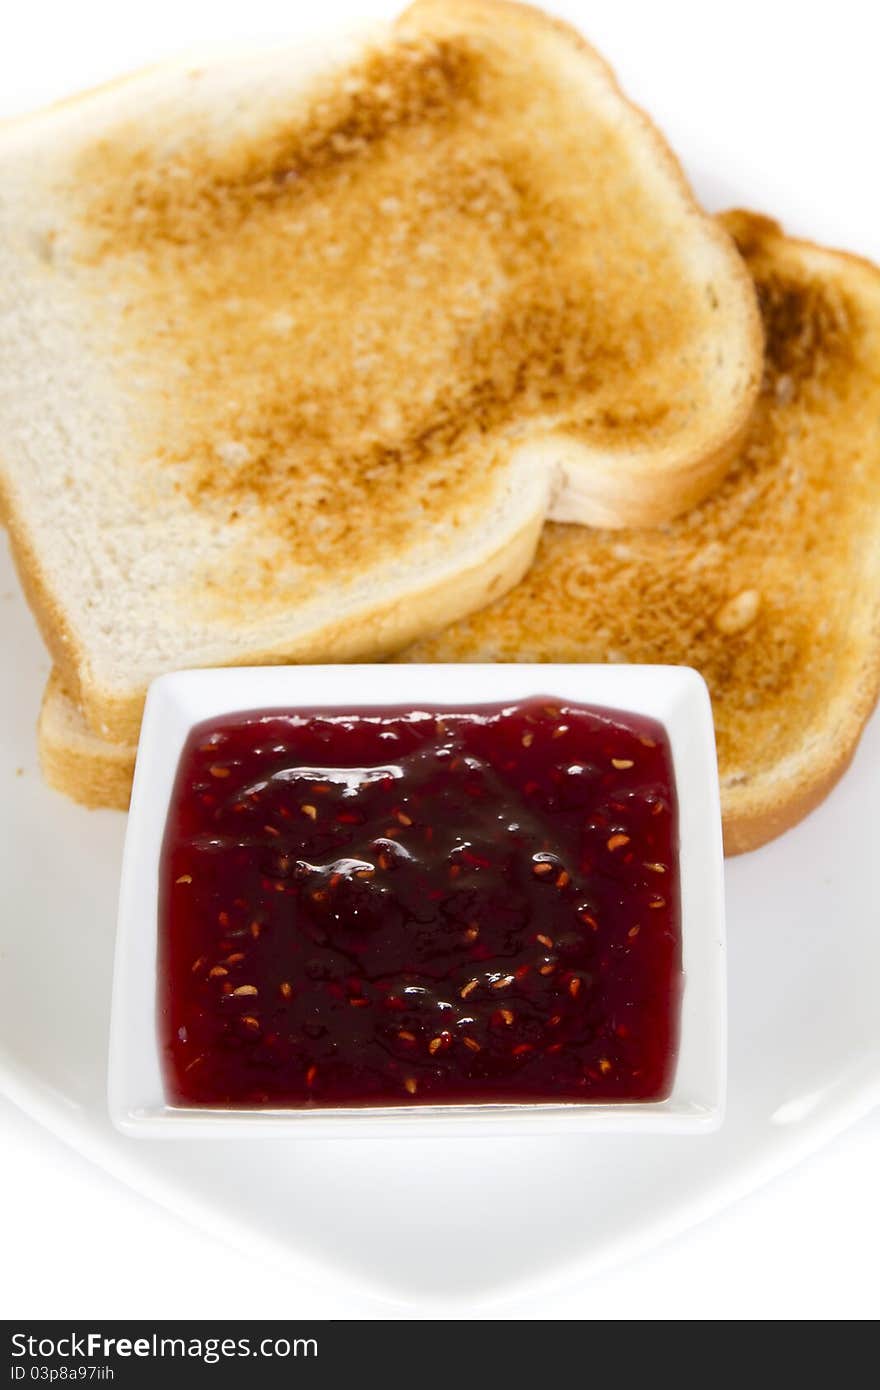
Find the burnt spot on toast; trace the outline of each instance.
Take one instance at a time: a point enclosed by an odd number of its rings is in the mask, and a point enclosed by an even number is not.
[[[768,380],[777,390],[781,379],[786,379],[794,389],[808,381],[820,384],[834,372],[845,372],[851,369],[853,336],[857,326],[856,314],[846,295],[833,285],[815,280],[796,281],[784,275],[770,273],[758,279],[758,294],[766,335],[766,372]]]
[[[317,193],[325,179],[345,177],[345,167],[366,159],[397,132],[418,126],[431,126],[453,119],[477,96],[481,71],[477,58],[465,39],[422,43],[400,40],[389,50],[376,50],[358,67],[322,91],[295,116],[288,115],[253,138],[217,143],[209,139],[170,143],[164,156],[157,158],[156,144],[133,123],[96,143],[81,160],[79,173],[86,186],[95,188],[86,216],[92,232],[91,255],[97,259],[170,245],[204,244],[210,238],[225,236],[262,207],[285,203],[291,207]]]

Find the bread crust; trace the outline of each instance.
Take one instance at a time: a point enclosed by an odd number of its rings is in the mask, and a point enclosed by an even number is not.
[[[824,801],[851,764],[863,729],[876,703],[876,695],[863,717],[855,719],[850,745],[842,749],[830,765],[811,769],[795,792],[781,793],[774,799],[746,794],[740,798],[736,789],[722,789],[722,817],[724,853],[729,858],[758,849],[796,826]]]
[[[43,775],[48,785],[89,809],[128,810],[136,753],[136,745],[114,744],[98,738],[87,728],[77,707],[65,690],[63,681],[57,670],[52,670],[45,689],[37,727],[39,756]]]
[[[73,702],[79,706],[82,701],[82,689],[80,677],[84,662],[84,654],[46,579],[38,557],[20,522],[2,474],[0,472],[0,520],[6,527],[12,556],[26,600],[55,665]]]

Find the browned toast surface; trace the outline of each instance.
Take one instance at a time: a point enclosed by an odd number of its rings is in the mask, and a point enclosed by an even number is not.
[[[437,508],[476,507],[511,443],[536,429],[560,431],[606,453],[611,470],[620,451],[674,449],[701,408],[709,286],[682,272],[692,247],[665,226],[645,235],[656,214],[657,185],[640,171],[626,123],[594,118],[578,88],[576,70],[557,72],[561,53],[611,76],[578,34],[530,9],[474,0],[460,5],[416,4],[399,22],[395,38],[322,84],[319,95],[233,136],[204,122],[181,140],[175,110],[167,143],[134,115],[84,152],[73,174],[86,190],[73,239],[106,284],[126,298],[129,362],[152,382],[155,412],[143,411],[143,445],[194,506],[227,524],[256,511],[261,527],[260,553],[223,554],[239,581],[230,588],[218,570],[192,602],[241,622],[256,604],[285,602],[289,550],[296,549],[295,593],[304,596],[332,570],[341,577],[394,552]],[[680,180],[672,155],[646,121],[657,168]],[[748,391],[735,421],[723,420],[715,445],[730,445],[748,415]],[[661,513],[687,503],[675,480]]]

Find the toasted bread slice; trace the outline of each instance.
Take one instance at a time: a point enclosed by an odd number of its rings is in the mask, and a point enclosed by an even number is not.
[[[767,369],[748,444],[719,490],[703,504],[657,531],[609,533],[548,525],[535,564],[521,585],[482,612],[406,652],[408,661],[610,661],[683,663],[700,669],[711,689],[717,733],[726,850],[731,854],[756,847],[802,819],[827,793],[848,765],[880,687],[880,269],[854,257],[787,238],[775,223],[746,213],[731,213],[724,219],[756,279],[767,338]]]
[[[46,685],[38,723],[38,745],[42,772],[48,784],[89,808],[108,808],[126,810],[129,804],[137,744],[115,744],[93,733],[75,702],[66,692],[57,670],[53,670]]]
[[[19,569],[57,665],[92,729],[117,743],[135,738],[146,685],[157,672],[195,665],[377,658],[481,606],[518,580],[531,560],[544,516],[611,525],[654,523],[687,507],[716,485],[742,438],[760,377],[760,328],[751,282],[726,233],[699,210],[671,153],[644,115],[626,101],[604,63],[574,32],[532,10],[490,0],[421,0],[380,37],[317,56],[297,47],[165,66],[0,128],[0,487]]]

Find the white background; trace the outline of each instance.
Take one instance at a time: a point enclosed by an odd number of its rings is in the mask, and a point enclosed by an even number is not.
[[[820,4],[741,0],[733,7],[688,0],[639,3],[634,0],[557,0],[552,9],[574,20],[613,62],[630,94],[652,112],[715,207],[735,197],[769,213],[784,206],[790,230],[880,258],[880,198],[876,174],[880,108],[876,70],[880,36],[880,11],[857,0]],[[6,1317],[70,1317],[405,1316],[401,1309],[336,1290],[330,1282],[303,1287],[185,1227],[103,1176],[8,1106],[0,1103],[0,1173],[4,1202],[0,1311]],[[880,1158],[880,1116],[875,1114],[795,1171],[703,1226],[637,1262],[545,1300],[498,1306],[498,1316],[542,1318],[820,1318],[875,1317],[880,1310],[873,1255],[880,1232],[876,1175]],[[14,7],[5,0],[0,45],[0,115],[22,111],[173,51],[203,46],[206,40],[283,34],[287,28],[329,27],[345,16],[392,12],[394,5],[272,0],[160,0],[135,6],[91,0],[33,0]]]

